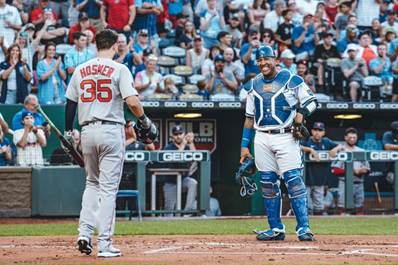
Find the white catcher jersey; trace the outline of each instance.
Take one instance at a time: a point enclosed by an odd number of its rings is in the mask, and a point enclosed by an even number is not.
[[[283,69],[271,80],[266,80],[261,73],[254,78],[244,89],[248,92],[246,103],[246,116],[254,118],[254,128],[260,131],[280,129],[289,127],[292,124],[298,108],[305,109],[308,113],[312,113],[317,108],[316,98],[311,91],[302,78],[296,75],[291,74],[288,70]]]
[[[126,66],[107,58],[94,58],[76,67],[66,92],[66,97],[71,100],[78,103],[78,120],[80,125],[97,120],[117,122],[123,124],[125,123],[123,106],[125,97],[139,95],[134,87],[132,75]]]

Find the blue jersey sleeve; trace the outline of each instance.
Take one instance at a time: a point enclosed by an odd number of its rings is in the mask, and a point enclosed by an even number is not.
[[[334,142],[328,138],[324,137],[326,138],[323,138],[324,144],[327,150],[330,150],[336,147],[338,144]]]
[[[239,53],[241,59],[248,51],[249,49],[249,44],[247,43],[243,45]]]

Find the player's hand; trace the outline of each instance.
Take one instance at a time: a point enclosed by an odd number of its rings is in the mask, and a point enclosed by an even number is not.
[[[130,25],[126,25],[123,27],[123,31],[127,32],[131,31],[131,29]]]
[[[313,157],[315,161],[320,161],[320,158],[318,152],[316,150],[312,149],[310,153]]]
[[[252,154],[251,156],[249,148],[245,147],[241,147],[240,161],[241,165],[243,163],[245,158],[247,157],[252,158]]]
[[[194,134],[191,132],[190,132],[185,135],[185,139],[187,144],[192,144],[194,140]]]

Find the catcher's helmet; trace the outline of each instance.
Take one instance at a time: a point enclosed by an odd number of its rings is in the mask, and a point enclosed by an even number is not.
[[[276,56],[274,51],[270,46],[266,45],[264,46],[262,46],[256,50],[256,60],[260,59],[261,58],[269,58],[267,57],[275,58]]]

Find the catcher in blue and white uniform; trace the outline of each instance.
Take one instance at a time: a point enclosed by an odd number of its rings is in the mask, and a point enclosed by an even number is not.
[[[256,166],[261,176],[262,193],[268,218],[270,230],[257,231],[257,239],[262,241],[277,240],[285,240],[285,227],[281,220],[281,194],[279,177],[284,178],[293,210],[297,221],[296,232],[300,241],[314,241],[314,236],[310,229],[305,185],[302,179],[303,165],[299,144],[299,140],[310,134],[303,124],[305,117],[315,111],[317,106],[316,98],[300,76],[294,75],[287,70],[276,71],[275,54],[272,48],[268,46],[262,46],[256,52],[256,61],[261,72],[245,87],[247,91],[246,114],[241,145],[241,164],[247,157],[251,157],[249,146],[254,135],[254,153]]]

